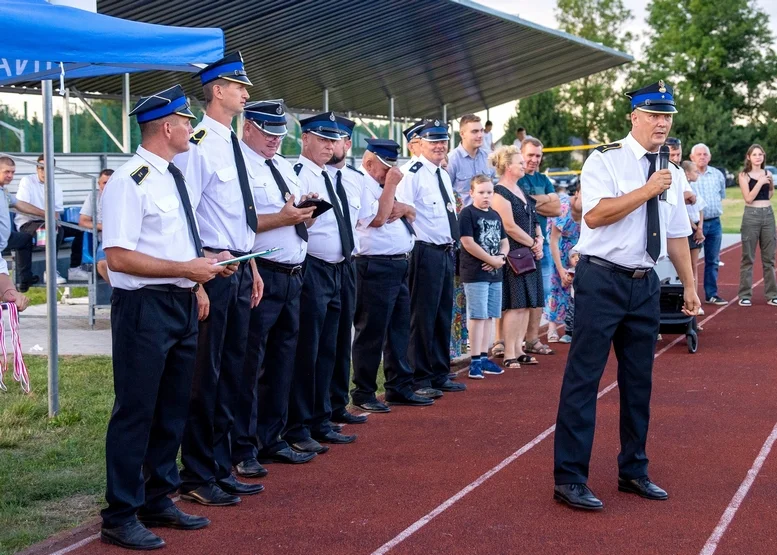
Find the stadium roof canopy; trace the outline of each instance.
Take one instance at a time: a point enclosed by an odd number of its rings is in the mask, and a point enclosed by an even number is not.
[[[486,7],[469,0],[216,0],[98,0],[98,12],[130,20],[186,27],[196,26],[219,27],[225,31],[227,52],[241,50],[251,82],[250,94],[254,100],[283,98],[291,108],[321,110],[326,90],[329,110],[374,115],[389,113],[389,97],[394,97],[394,116],[415,117],[439,115],[444,104],[450,117],[485,109],[632,61],[630,55]],[[202,98],[199,81],[183,74],[154,72],[132,75],[132,94],[143,94],[159,90],[181,81],[189,95]],[[74,80],[80,91],[122,94],[122,80],[114,76]]]

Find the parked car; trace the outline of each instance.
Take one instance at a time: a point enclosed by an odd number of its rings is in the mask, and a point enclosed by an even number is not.
[[[717,169],[724,175],[725,179],[725,185],[727,188],[737,186],[736,180],[735,179],[735,175],[731,173],[728,169],[721,167],[714,167]]]
[[[571,171],[566,167],[559,167],[555,168],[550,168],[546,169],[545,173],[555,187],[568,188],[569,186],[577,184],[579,180],[579,175]]]
[[[766,167],[764,168],[774,176],[777,176],[777,167],[769,165],[765,166]]]

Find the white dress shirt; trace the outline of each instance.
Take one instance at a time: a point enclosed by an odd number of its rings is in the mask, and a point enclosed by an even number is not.
[[[24,176],[20,181],[16,195],[16,199],[26,202],[45,211],[46,201],[46,197],[45,184],[38,179],[37,174]],[[31,221],[39,221],[43,219],[43,216],[35,216],[19,212],[16,216],[15,221],[18,228]],[[54,208],[55,212],[61,212],[64,208],[63,195],[61,187],[55,181],[55,204]]]
[[[581,236],[575,249],[583,255],[595,256],[620,265],[632,268],[647,268],[656,265],[646,251],[647,239],[647,206],[643,204],[618,222],[592,229],[586,225],[585,215],[603,199],[620,197],[641,187],[646,183],[649,161],[645,155],[647,151],[629,134],[621,143],[621,148],[610,149],[605,152],[593,151],[585,163],[581,175],[581,184],[583,217],[581,221]],[[667,238],[685,238],[692,233],[683,197],[683,171],[673,164],[669,164],[672,175],[672,185],[667,191],[667,201],[659,201],[659,211],[661,242],[661,253],[659,259],[667,255]]]
[[[159,259],[171,261],[188,261],[198,256],[185,213],[173,176],[168,170],[168,162],[139,145],[135,155],[112,175],[103,192],[102,201],[105,219],[103,230],[103,245],[105,249],[116,247],[139,252]],[[135,290],[151,284],[172,284],[186,288],[194,287],[195,283],[185,278],[136,276],[108,269],[111,286],[129,290]],[[130,175],[142,166],[148,167],[148,174],[139,185]]]
[[[418,157],[416,156],[411,156],[411,157],[407,162],[400,166],[399,167],[400,170],[403,174],[407,174],[410,167],[411,167],[418,161]]]
[[[308,254],[332,264],[341,263],[344,259],[340,238],[339,230],[333,207],[317,218],[315,224],[308,229]],[[317,165],[312,161],[301,155],[297,162],[301,165],[298,175],[301,188],[306,190],[310,193],[318,193],[319,197],[327,201],[334,206],[336,202],[339,207],[340,203],[335,191],[334,199],[329,196],[323,176],[324,168]],[[335,183],[332,179],[332,188],[335,189]]]
[[[348,201],[348,207],[354,242],[354,250],[352,255],[359,251],[359,238],[355,228],[358,220],[362,202],[361,198],[364,190],[364,172],[357,170],[349,165],[344,165],[341,169],[330,165],[326,165],[326,169],[329,174],[336,193],[336,173],[341,170],[342,178],[342,182]]]
[[[189,150],[176,156],[173,161],[185,176],[200,227],[202,244],[218,251],[227,249],[244,252],[250,252],[254,244],[256,232],[247,226],[245,210],[231,139],[232,130],[205,115],[195,131],[195,135],[202,130],[206,131],[204,138],[197,144],[190,144]],[[252,164],[245,163],[250,183],[252,176]],[[248,147],[241,147],[245,160]]]
[[[417,240],[440,245],[453,244],[447,212],[451,210],[456,217],[455,202],[450,177],[446,171],[435,165],[424,157],[420,156],[416,164],[411,167],[397,186],[397,201],[413,206],[416,210],[416,218],[413,224]],[[447,206],[440,191],[437,175],[438,168],[450,202]]]
[[[361,166],[360,170],[365,174],[364,180],[365,185],[362,197],[362,205],[356,229],[359,236],[359,247],[357,251],[357,255],[399,255],[408,253],[412,250],[415,240],[414,236],[410,234],[405,225],[400,219],[387,223],[379,227],[369,227],[379,211],[379,201],[384,189]]]
[[[285,199],[269,168],[266,164],[266,158],[250,149],[247,145],[243,145],[246,153],[246,162],[253,166],[251,181],[255,208],[258,216],[279,213],[286,203]],[[270,254],[262,258],[285,264],[302,264],[307,252],[307,242],[300,238],[296,231],[295,226],[291,225],[256,233],[252,252],[259,252],[281,246],[281,250]],[[308,192],[301,189],[298,178],[291,165],[285,158],[275,155],[272,159],[272,163],[279,171],[291,194],[295,197],[295,202],[299,204],[301,196]]]

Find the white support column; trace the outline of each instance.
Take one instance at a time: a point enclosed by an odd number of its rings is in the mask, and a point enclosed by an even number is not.
[[[351,146],[347,151],[346,156],[348,158],[353,158],[353,140]],[[353,112],[349,111],[347,113],[347,117],[348,119],[352,119],[352,113]]]
[[[131,153],[131,148],[130,119],[129,114],[131,110],[130,105],[130,76],[128,72],[122,75],[123,82],[122,93],[123,98],[122,101],[122,151],[125,153]]]
[[[323,94],[323,111],[325,112],[329,111],[329,93],[328,89],[324,89]]]
[[[442,109],[442,116],[443,122],[447,125],[448,121],[448,117],[447,104],[443,104]],[[453,146],[453,132],[452,127],[451,125],[449,144],[449,151],[452,150]]]
[[[392,95],[389,99],[389,139],[394,141],[395,137],[395,120],[394,122],[395,114],[394,98]]]
[[[70,95],[69,88],[65,88],[65,93],[63,99],[62,122],[62,153],[71,153],[70,120]]]

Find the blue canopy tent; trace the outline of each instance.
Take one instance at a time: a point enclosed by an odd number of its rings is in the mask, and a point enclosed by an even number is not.
[[[174,27],[135,22],[64,6],[51,5],[44,0],[0,0],[0,18],[3,22],[4,39],[0,52],[0,84],[11,84],[23,81],[42,80],[44,145],[47,203],[45,214],[46,229],[51,229],[54,222],[54,156],[52,90],[52,80],[154,70],[193,72],[199,70],[194,64],[207,64],[223,57],[224,37],[222,29]],[[49,340],[49,415],[54,416],[58,411],[57,287],[55,279],[49,279],[47,285]],[[56,276],[56,249],[50,240],[46,243],[46,270],[48,276]]]

